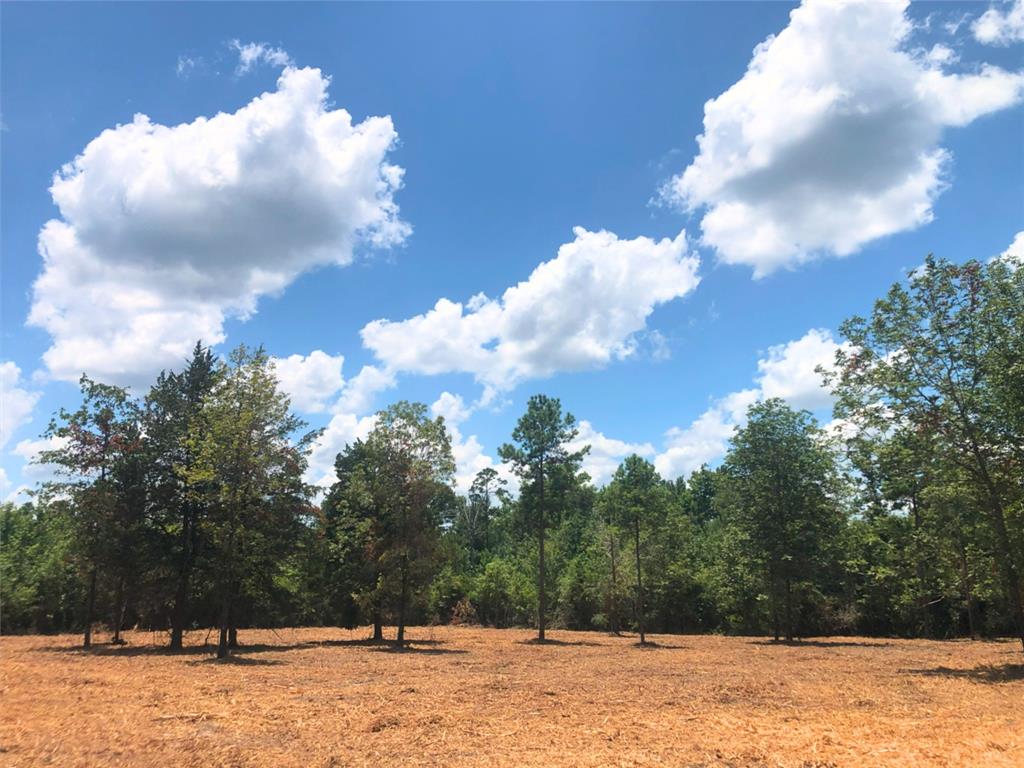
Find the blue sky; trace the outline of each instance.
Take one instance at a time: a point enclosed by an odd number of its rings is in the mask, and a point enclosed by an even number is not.
[[[4,4],[2,8],[2,273],[3,497],[46,476],[31,460],[51,412],[76,402],[78,373],[136,387],[164,366],[176,367],[199,335],[223,352],[240,342],[265,344],[299,410],[327,432],[313,457],[310,480],[326,483],[334,452],[371,427],[373,411],[400,397],[433,404],[454,428],[461,482],[492,462],[531,393],[555,394],[580,419],[593,450],[589,470],[600,482],[628,452],[640,451],[671,477],[720,458],[729,434],[753,398],[780,395],[828,420],[830,402],[812,373],[835,349],[839,322],[860,312],[931,252],[958,261],[1005,253],[1024,227],[1024,14],[1019,3],[814,3],[450,4]]]

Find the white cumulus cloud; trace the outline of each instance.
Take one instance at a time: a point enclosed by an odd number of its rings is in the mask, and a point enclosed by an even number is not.
[[[754,377],[756,386],[731,393],[717,400],[686,428],[671,428],[666,434],[665,449],[656,456],[655,465],[663,477],[672,478],[691,473],[703,464],[713,462],[723,456],[736,426],[744,424],[748,407],[761,399],[781,398],[797,409],[814,410],[829,406],[833,401],[816,370],[817,366],[830,367],[834,362],[835,353],[841,346],[826,329],[811,329],[801,338],[769,348],[766,355],[757,361],[758,374]]]
[[[37,240],[44,268],[34,284],[29,323],[49,331],[53,342],[43,357],[52,377],[73,381],[83,372],[112,383],[139,383],[164,367],[181,365],[198,339],[212,345],[224,341],[224,319],[252,315],[261,296],[280,291],[303,272],[325,265],[347,265],[359,246],[386,246],[400,243],[410,234],[393,199],[402,182],[402,169],[386,161],[398,137],[389,117],[370,117],[356,124],[345,109],[328,107],[328,79],[318,69],[286,67],[273,91],[260,95],[238,110],[173,126],[161,125],[138,113],[132,122],[102,132],[55,176],[50,191],[61,216],[45,224]]]
[[[496,300],[479,293],[464,304],[442,298],[426,313],[402,321],[378,320],[365,325],[361,333],[363,341],[388,371],[433,374],[452,372],[472,373],[490,392],[507,390],[522,380],[547,376],[557,372],[599,368],[614,360],[628,357],[636,351],[638,333],[645,329],[647,319],[658,305],[689,294],[698,284],[699,258],[688,250],[685,233],[658,241],[646,237],[624,240],[607,231],[591,232],[577,226],[574,240],[561,246],[555,258],[539,265],[526,280],[509,288]]]
[[[1008,248],[998,257],[1012,265],[1024,265],[1024,231],[1016,233],[1014,239]]]
[[[609,437],[599,431],[587,420],[581,420],[578,424],[578,436],[566,447],[571,451],[578,451],[589,444],[590,448],[582,463],[582,468],[591,478],[595,485],[600,486],[607,484],[622,461],[631,454],[636,454],[645,458],[652,458],[656,452],[651,443],[632,443]]]
[[[231,47],[239,54],[239,62],[236,69],[236,74],[243,75],[253,70],[258,64],[265,63],[271,66],[281,68],[294,66],[292,59],[286,51],[278,47],[272,47],[266,43],[256,42],[242,43],[236,39],[230,42]]]
[[[0,451],[4,448],[15,431],[30,420],[34,408],[41,396],[40,392],[27,389],[21,375],[21,369],[12,361],[0,362]]]
[[[963,126],[983,115],[1018,103],[1024,92],[1024,75],[985,65],[963,74],[946,71],[956,60],[941,49],[927,54],[906,46],[912,25],[906,15],[907,0],[807,0],[791,14],[788,27],[758,45],[743,77],[723,93],[705,103],[704,126],[695,160],[661,190],[663,197],[691,210],[704,209],[701,225],[703,241],[715,248],[724,263],[751,265],[755,278],[826,255],[847,256],[874,239],[923,225],[933,219],[932,203],[948,183],[946,171],[952,155],[938,144],[945,127]]]
[[[984,44],[1005,46],[1012,43],[1024,41],[1024,0],[1015,0],[1010,3],[992,7],[987,10],[972,23],[971,29],[976,40]]]
[[[284,358],[273,358],[275,372],[282,389],[289,394],[293,407],[306,413],[316,413],[325,411],[329,400],[340,391],[345,382],[342,373],[344,359],[343,355],[331,356],[321,350],[316,350],[307,355],[294,354]]]
[[[780,345],[770,347],[766,357],[758,361],[758,382],[762,398],[782,398],[795,408],[812,410],[832,405],[832,396],[822,385],[822,376],[815,371],[817,366],[829,367],[833,364],[836,351],[840,346],[833,338],[829,331],[821,329],[812,329],[799,339]]]
[[[375,426],[377,419],[376,415],[363,416],[347,413],[334,415],[315,444],[309,457],[305,478],[307,482],[325,489],[330,487],[337,480],[334,466],[337,455],[348,445],[359,439],[365,439]]]

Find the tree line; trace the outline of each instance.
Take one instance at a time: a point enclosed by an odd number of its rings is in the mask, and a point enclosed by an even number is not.
[[[378,641],[393,624],[397,646],[404,645],[407,625],[434,622],[536,627],[541,641],[548,627],[638,633],[702,632],[763,633],[787,640],[824,633],[933,637],[1024,635],[1021,574],[1024,567],[1024,271],[1005,261],[958,265],[931,258],[906,281],[893,286],[867,318],[853,317],[840,327],[845,343],[821,375],[835,396],[835,429],[825,429],[809,414],[774,398],[751,405],[721,464],[678,479],[661,478],[651,461],[628,456],[605,487],[596,488],[584,471],[576,421],[556,398],[534,395],[498,455],[519,481],[516,494],[494,468],[481,470],[464,496],[453,489],[455,465],[447,426],[423,404],[399,402],[381,411],[370,434],[337,454],[334,483],[322,497],[303,478],[318,433],[293,414],[264,351],[242,346],[222,361],[200,344],[182,371],[162,373],[144,397],[83,377],[81,407],[56,414],[45,435],[52,446],[39,457],[61,473],[27,504],[4,504],[0,516],[1,631],[81,632],[88,648],[95,624],[105,623],[115,644],[126,626],[165,631],[170,648],[181,648],[187,630],[216,633],[219,657],[238,645],[239,628],[298,625],[371,626]]]

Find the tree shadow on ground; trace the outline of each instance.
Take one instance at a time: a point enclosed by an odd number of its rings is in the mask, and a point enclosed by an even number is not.
[[[89,649],[85,649],[80,646],[49,646],[39,649],[47,652],[130,658],[150,656],[190,656],[215,654],[217,646],[215,642],[201,645],[188,645],[181,649],[172,649],[166,645],[140,645],[103,643],[94,645]],[[335,647],[371,648],[379,650],[394,650],[394,640],[375,640],[371,638],[358,638],[341,640],[308,641],[276,644],[257,643],[251,644],[242,643],[236,648],[231,649],[231,653],[241,655]],[[433,647],[445,645],[444,641],[431,639],[406,640],[409,645],[426,646],[409,649],[419,653],[425,653],[433,649],[437,653],[456,652]]]
[[[656,641],[648,640],[642,644],[638,641],[632,644],[632,647],[644,650],[681,650],[686,649],[686,646],[657,642]]]
[[[165,645],[117,645],[107,644],[95,645],[88,650],[78,646],[51,646],[40,649],[47,652],[85,654],[99,656],[122,657],[128,658],[142,656],[181,656],[206,655],[215,653],[218,646],[214,643],[203,645],[190,645],[180,649],[172,649]],[[317,643],[301,643],[297,644],[270,645],[266,644],[241,644],[236,648],[231,649],[232,653],[246,654],[293,650],[306,647],[315,647]]]
[[[997,684],[1024,681],[1024,664],[1011,663],[1003,665],[983,665],[968,669],[957,669],[940,666],[928,669],[910,669],[904,671],[914,674],[925,676],[964,679],[979,682]]]
[[[401,654],[438,655],[457,654],[467,654],[467,650],[454,648],[422,647],[416,647],[427,644],[421,641],[406,641],[405,645],[400,647],[393,642],[389,642],[382,644],[378,643],[374,650],[378,652]]]
[[[531,639],[515,641],[519,644],[524,645],[547,646],[559,647],[560,646],[601,646],[606,644],[590,641],[579,640],[571,641],[550,638],[540,639],[535,637]]]
[[[789,641],[783,640],[751,640],[748,644],[767,646],[790,647],[826,648],[839,647],[856,647],[877,648],[888,647],[892,645],[890,642],[883,641],[875,642],[857,641],[805,640],[793,640]]]
[[[267,659],[249,658],[237,652],[234,652],[225,658],[219,659],[213,656],[207,658],[194,660],[189,662],[190,665],[209,665],[213,664],[220,665],[259,666],[275,666],[284,665],[286,662],[279,660]]]

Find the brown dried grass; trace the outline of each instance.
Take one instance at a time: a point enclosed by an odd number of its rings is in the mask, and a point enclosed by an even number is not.
[[[243,647],[229,664],[212,660],[202,632],[190,635],[185,653],[170,654],[162,650],[163,636],[129,632],[127,646],[75,651],[78,637],[0,637],[0,764],[12,766],[314,766],[452,765],[469,766],[704,766],[821,768],[829,766],[1024,766],[1024,656],[1012,642],[944,642],[828,638],[797,645],[775,645],[756,638],[656,636],[657,648],[637,648],[635,638],[555,631],[555,644],[530,645],[531,631],[448,627],[412,629],[413,651],[395,654],[364,642],[367,630],[306,629],[241,632]]]

